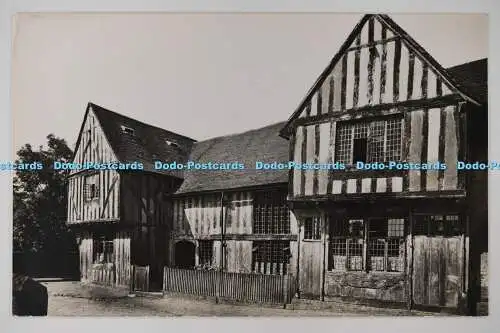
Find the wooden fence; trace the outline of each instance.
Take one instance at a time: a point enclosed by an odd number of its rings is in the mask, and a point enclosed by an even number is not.
[[[164,272],[164,291],[196,295],[230,299],[246,302],[285,304],[290,303],[295,292],[295,280],[290,274],[280,275],[270,275],[250,273],[231,273],[218,271],[196,270],[179,269],[175,268],[165,267]]]
[[[115,281],[115,270],[113,265],[100,264],[96,265],[98,264],[92,266],[91,271],[91,280],[93,283],[105,285],[109,286],[113,286]]]

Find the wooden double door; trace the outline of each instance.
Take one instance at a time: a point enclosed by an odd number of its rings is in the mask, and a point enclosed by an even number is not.
[[[413,286],[412,290],[414,304],[420,305],[446,307],[458,307],[464,288],[464,236],[414,236],[413,263]]]
[[[414,304],[418,305],[455,308],[460,306],[460,302],[465,290],[466,276],[467,238],[464,233],[464,219],[457,215],[434,215],[430,216],[415,216],[414,221],[412,264],[412,295]]]

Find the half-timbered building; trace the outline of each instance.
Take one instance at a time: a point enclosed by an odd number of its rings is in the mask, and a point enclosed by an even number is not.
[[[357,25],[289,119],[280,134],[290,140],[290,159],[298,163],[343,163],[344,170],[289,170],[289,201],[299,223],[299,290],[301,297],[320,298],[357,298],[428,306],[459,307],[466,297],[473,298],[478,277],[479,249],[485,237],[477,232],[486,231],[487,219],[486,172],[457,169],[457,161],[485,161],[487,149],[486,62],[480,61],[448,69],[444,68],[397,24],[386,15],[365,15]],[[374,169],[356,167],[395,162],[402,167]],[[430,169],[420,165],[443,163],[447,168]]]
[[[116,286],[130,284],[132,266],[149,266],[150,289],[161,288],[162,267],[216,270],[226,272],[294,276],[297,297],[317,299],[351,299],[445,308],[455,308],[476,302],[478,294],[480,253],[487,251],[487,171],[459,169],[457,162],[487,161],[487,60],[483,59],[445,69],[422,47],[387,15],[364,15],[287,121],[258,129],[198,142],[189,138],[142,123],[90,103],[87,109],[77,143],[74,162],[98,161],[142,162],[144,170],[71,171],[69,186],[68,223],[79,233],[81,280],[95,281],[107,274]],[[156,170],[152,163],[159,161],[242,164],[245,168],[174,170]],[[345,165],[344,169],[317,169],[255,170],[256,161]],[[380,168],[359,168],[359,163]]]
[[[257,161],[288,162],[288,142],[279,136],[279,132],[285,123],[280,123],[239,134],[216,138],[195,143],[189,159],[201,163],[242,163],[246,168],[239,170],[196,170],[184,172],[184,181],[173,197],[173,216],[171,250],[171,264],[177,267],[214,267],[229,272],[276,274],[292,274],[296,271],[297,239],[296,223],[287,206],[287,170],[263,171],[254,169]]]
[[[71,170],[69,178],[68,213],[67,222],[76,231],[80,252],[80,269],[82,281],[96,282],[116,286],[128,287],[130,283],[132,266],[150,266],[150,288],[161,290],[162,272],[167,259],[169,209],[163,195],[174,192],[181,185],[181,173],[176,170],[156,170],[153,164],[153,160],[178,161],[185,161],[194,140],[132,119],[103,108],[89,102],[78,137],[73,161],[74,165],[88,163],[104,163],[141,164],[141,168],[119,170],[117,166],[96,170],[92,167]]]

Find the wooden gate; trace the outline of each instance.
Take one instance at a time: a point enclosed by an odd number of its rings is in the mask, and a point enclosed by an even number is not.
[[[464,240],[463,236],[444,237],[440,236],[431,237],[427,236],[414,236],[413,265],[413,298],[414,304],[429,306],[450,307],[454,308],[459,306],[459,302],[463,288],[464,266]]]

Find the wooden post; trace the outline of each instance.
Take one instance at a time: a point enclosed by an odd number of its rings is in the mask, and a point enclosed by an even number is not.
[[[286,305],[288,302],[288,297],[289,283],[289,279],[288,274],[284,274],[283,276],[282,274],[283,280],[283,289],[284,287],[283,294],[283,309],[286,309]]]
[[[215,281],[216,281],[216,303],[219,303],[220,300],[219,300],[222,287],[222,282],[224,266],[224,228],[225,230],[224,223],[224,192],[221,192],[220,205],[221,205],[220,212],[220,217],[219,221],[221,230],[220,253],[220,259],[219,261],[220,265],[220,269],[216,275],[217,277]]]
[[[195,240],[195,267],[198,267],[199,265],[199,252],[200,250],[199,245],[199,241],[197,240]]]
[[[368,219],[364,219],[364,240],[363,244],[362,263],[362,270],[366,272],[368,272],[369,267],[368,262],[368,250],[369,234],[368,236],[369,230],[369,223],[372,221]]]
[[[163,283],[162,290],[163,294],[165,294],[166,288],[166,274],[167,266],[164,266],[163,271]]]
[[[300,249],[301,231],[302,227],[301,224],[297,218],[298,225],[298,229],[297,248],[297,255],[296,274],[296,290],[297,298],[301,299],[300,298],[300,253]]]
[[[469,276],[470,254],[470,249],[469,245],[470,235],[469,226],[468,211],[466,215],[467,216],[464,216],[466,224],[465,225],[465,234],[463,238],[464,254],[464,279],[462,291],[465,294],[467,294],[469,283]]]
[[[131,265],[131,275],[129,285],[130,283],[130,292],[133,293],[134,291],[134,287],[135,271],[135,265]]]
[[[345,270],[348,271],[350,270],[350,258],[349,247],[351,239],[349,238],[347,239],[346,240],[346,255],[345,266]]]
[[[149,291],[149,282],[150,270],[150,266],[148,266],[150,265],[146,266],[146,270],[145,285],[144,291],[147,292]]]
[[[410,312],[413,307],[413,253],[414,249],[413,238],[414,238],[413,233],[413,216],[411,208],[409,209],[408,224],[408,233],[407,240],[409,243],[407,247],[408,251],[407,255],[405,256],[407,261],[408,265],[406,265],[408,270],[407,281],[407,308]]]
[[[321,283],[321,301],[324,301],[325,297],[325,286],[326,264],[326,250],[327,228],[327,216],[325,212],[322,217],[322,247],[323,255],[322,262]]]
[[[469,219],[467,219],[469,225],[469,267],[467,268],[469,272],[468,277],[469,284],[468,286],[467,305],[467,309],[468,315],[474,316],[477,315],[477,304],[479,300],[480,278],[480,257],[478,247],[478,236],[477,225],[473,228],[469,223]]]

